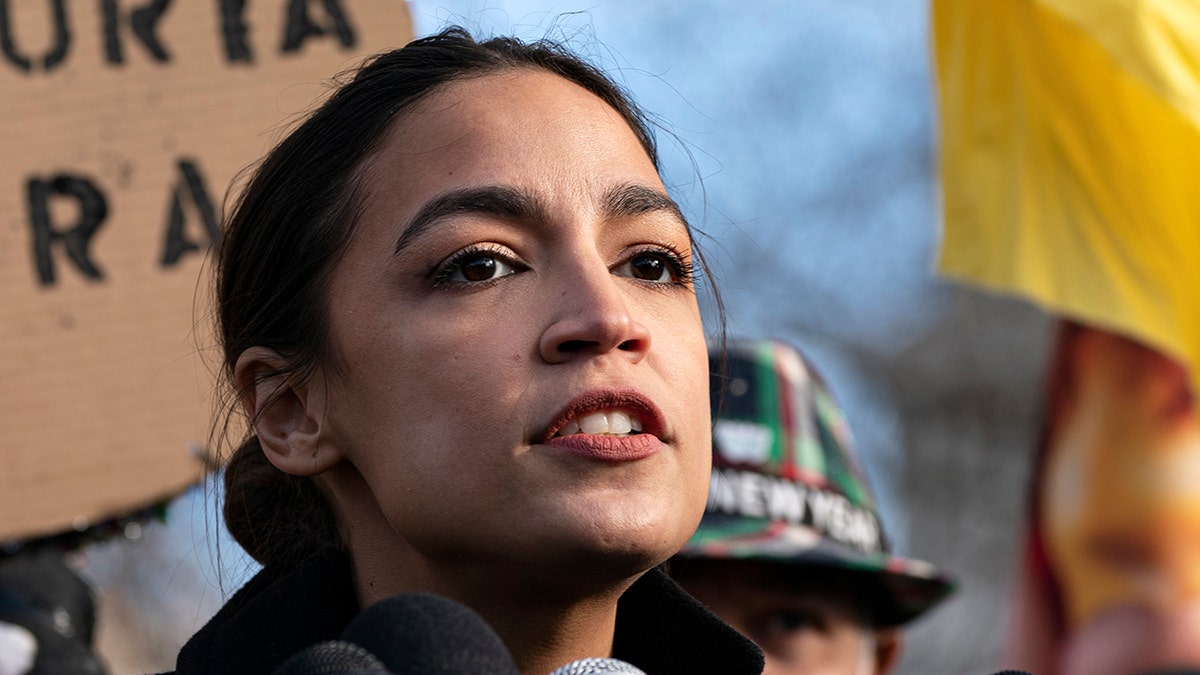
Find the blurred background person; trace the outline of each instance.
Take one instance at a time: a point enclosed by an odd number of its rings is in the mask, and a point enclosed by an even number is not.
[[[1186,369],[1176,360],[1134,339],[1064,320],[1059,332],[1058,348],[1049,373],[1049,399],[1044,437],[1035,452],[1036,480],[1032,494],[1027,548],[1013,623],[1012,663],[1042,673],[1072,675],[1118,675],[1200,664],[1200,493],[1200,424]]]
[[[671,564],[671,573],[688,591],[765,650],[767,675],[852,675],[890,672],[899,661],[903,626],[935,606],[953,591],[953,583],[930,564],[891,555],[875,501],[856,458],[844,417],[825,383],[799,351],[780,341],[756,341],[730,344],[723,373],[720,351],[710,353],[714,376],[711,388],[714,416],[714,466],[707,509],[698,531]]]

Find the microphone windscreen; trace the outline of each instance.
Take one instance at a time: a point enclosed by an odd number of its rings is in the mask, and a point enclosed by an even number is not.
[[[343,641],[327,641],[308,647],[289,658],[274,671],[272,675],[353,675],[364,674],[385,675],[387,672],[382,662],[366,649],[358,645]]]
[[[586,658],[571,662],[553,671],[550,675],[587,675],[609,673],[614,673],[632,675],[647,675],[644,671],[624,661],[611,658]]]
[[[11,673],[18,675],[31,672],[35,663],[38,650],[38,643],[33,633],[21,626],[0,621],[0,675]]]
[[[390,672],[396,675],[445,675],[467,673],[482,675],[520,675],[509,651],[494,630],[476,613],[464,605],[443,597],[425,593],[410,593],[391,597],[367,607],[348,625],[342,635],[342,639],[362,646],[379,658]]]

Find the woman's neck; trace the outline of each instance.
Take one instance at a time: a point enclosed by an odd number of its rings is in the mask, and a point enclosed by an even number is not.
[[[610,597],[592,597],[587,600],[553,607],[546,603],[539,607],[524,603],[515,603],[506,607],[498,604],[485,605],[482,613],[508,647],[522,675],[544,675],[569,662],[587,657],[606,656],[611,655],[615,630],[617,601],[621,593],[615,593]]]
[[[615,630],[617,602],[645,568],[641,561],[627,561],[614,567],[631,570],[629,574],[614,573],[613,566],[585,558],[574,565],[548,563],[540,569],[532,569],[528,561],[501,560],[431,561],[398,537],[381,515],[367,512],[376,517],[339,518],[354,525],[343,528],[342,537],[351,554],[355,586],[360,603],[364,607],[394,595],[415,592],[435,593],[466,605],[481,615],[506,644],[523,675],[544,675],[565,664],[581,658],[611,655]],[[336,512],[347,506],[336,492],[330,500]]]
[[[510,651],[522,675],[544,675],[569,662],[587,657],[602,657],[611,655],[616,621],[617,601],[633,580],[605,588],[581,592],[577,589],[555,589],[552,584],[532,584],[523,587],[516,577],[500,575],[474,583],[474,575],[435,573],[419,564],[413,565],[399,574],[380,575],[378,566],[371,564],[370,556],[355,555],[354,562],[359,599],[364,607],[387,597],[408,592],[430,592],[463,603],[478,613],[496,632]]]
[[[445,565],[431,565],[419,556],[362,547],[351,547],[356,590],[362,607],[398,594],[416,592],[434,593],[465,604],[483,617],[508,648],[523,675],[544,675],[569,662],[586,657],[603,657],[611,654],[616,622],[617,601],[637,577],[585,586],[575,579],[556,584],[553,579],[498,569],[504,566],[473,565],[466,569],[447,570]]]

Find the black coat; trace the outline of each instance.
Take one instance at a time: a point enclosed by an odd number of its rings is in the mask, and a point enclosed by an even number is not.
[[[268,675],[287,658],[314,643],[336,639],[359,610],[346,555],[336,552],[323,552],[290,569],[265,568],[232,597],[220,611],[182,648],[177,661],[176,675]],[[649,675],[716,673],[724,675],[758,675],[763,670],[763,653],[750,641],[734,631],[687,594],[657,568],[636,581],[619,601],[612,657],[637,665]]]

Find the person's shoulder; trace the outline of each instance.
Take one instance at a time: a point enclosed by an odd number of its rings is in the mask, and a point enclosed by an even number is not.
[[[289,657],[312,644],[337,638],[359,609],[348,557],[342,550],[321,549],[300,560],[270,563],[261,570],[229,599],[225,604],[180,650],[174,673],[164,675],[269,673]]]

